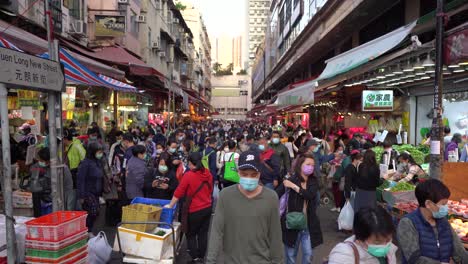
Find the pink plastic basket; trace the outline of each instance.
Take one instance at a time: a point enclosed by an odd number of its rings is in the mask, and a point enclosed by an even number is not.
[[[59,211],[31,220],[25,223],[27,230],[26,240],[34,240],[54,242],[59,241],[87,230],[86,225],[86,221],[87,213],[82,211]]]

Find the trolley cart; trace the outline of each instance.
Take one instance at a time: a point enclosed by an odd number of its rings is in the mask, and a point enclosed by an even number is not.
[[[182,239],[177,241],[176,236],[176,229],[172,223],[162,222],[122,222],[117,225],[117,240],[119,252],[123,260],[125,258],[125,254],[122,250],[122,246],[121,241],[119,229],[122,225],[143,224],[151,224],[160,225],[164,226],[169,227],[172,232],[171,237],[172,235],[172,249],[173,255],[172,262],[170,259],[152,260],[151,259],[152,262],[150,263],[161,264],[171,263],[175,264],[178,256],[178,251],[180,248],[180,246]]]

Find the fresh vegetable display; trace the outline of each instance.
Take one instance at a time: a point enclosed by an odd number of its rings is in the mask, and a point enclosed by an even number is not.
[[[377,188],[381,189],[385,189],[390,187],[390,182],[387,180],[385,180],[382,185],[381,185]]]
[[[400,154],[404,152],[408,152],[415,160],[417,164],[423,164],[426,156],[426,154],[419,150],[418,147],[415,147],[409,144],[405,144],[407,145],[395,145],[394,144],[393,149],[399,152]],[[378,163],[382,162],[381,161],[381,157],[384,151],[383,147],[379,146],[371,149],[376,153],[376,158]]]
[[[398,183],[389,190],[392,192],[407,191],[411,191],[415,189],[415,186],[409,183],[405,182],[400,182]]]

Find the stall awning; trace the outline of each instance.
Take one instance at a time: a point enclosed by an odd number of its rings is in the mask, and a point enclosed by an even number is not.
[[[101,74],[97,75],[84,66],[79,62],[64,49],[60,49],[59,55],[60,57],[60,61],[64,66],[66,81],[69,83],[86,85],[95,86],[100,86],[108,88],[114,90],[132,92],[136,92],[136,87],[126,84],[114,79]],[[49,57],[48,53],[44,53],[41,57],[47,58]]]
[[[143,61],[131,54],[122,47],[118,46],[111,47],[105,47],[97,50],[89,55],[97,59],[117,64],[122,65],[128,66],[130,73],[137,75],[144,76],[154,76],[158,77],[162,82],[165,78],[163,74],[152,67],[148,65]]]
[[[0,47],[1,47],[14,50],[21,52],[25,52],[14,45],[14,44],[8,41],[7,40],[0,37]]]
[[[411,31],[416,25],[416,20],[414,22],[399,28],[387,34],[366,43],[330,59],[326,61],[326,67],[317,80],[324,80],[346,72],[355,68],[378,57],[394,48],[398,45],[409,35]]]
[[[285,91],[278,94],[278,104],[276,104],[280,106],[289,105],[300,105],[309,104],[314,102],[314,90],[316,85],[316,81],[312,80],[304,83],[290,90]]]
[[[0,36],[11,43],[16,47],[30,54],[41,54],[48,51],[48,46],[47,41],[35,35],[1,20],[0,21]],[[85,66],[94,72],[99,72],[106,75],[117,79],[121,79],[125,77],[125,73],[124,72],[88,58],[77,54],[73,52],[68,52]]]

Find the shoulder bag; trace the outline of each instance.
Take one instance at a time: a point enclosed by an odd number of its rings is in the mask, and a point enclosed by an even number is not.
[[[181,211],[181,230],[183,233],[187,233],[188,231],[188,220],[189,210],[192,200],[193,197],[202,189],[205,184],[208,185],[210,184],[206,181],[203,181],[193,194],[194,195],[187,195],[185,196],[185,200],[183,203]]]
[[[302,212],[289,212],[289,206],[287,206],[286,221],[286,228],[290,230],[300,230],[298,231],[304,230],[308,228],[306,215],[301,211]],[[289,195],[288,193],[288,197],[289,199]]]

